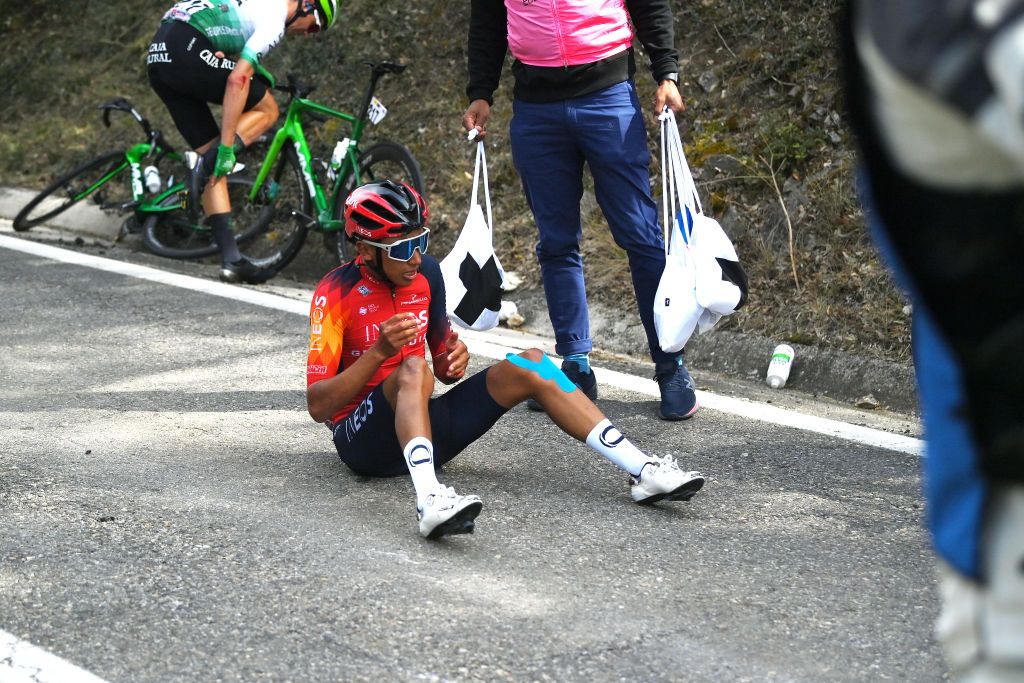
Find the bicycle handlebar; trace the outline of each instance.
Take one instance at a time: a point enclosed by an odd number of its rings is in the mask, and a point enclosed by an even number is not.
[[[287,76],[287,85],[275,85],[274,89],[281,92],[287,93],[293,97],[304,98],[316,90],[316,85],[301,82],[295,74],[289,73]]]
[[[274,85],[274,89],[300,99],[308,97],[318,87],[313,84],[302,82],[293,72],[286,75],[287,83]],[[362,60],[363,64],[371,67],[371,88],[384,74],[399,74],[406,70],[407,65],[386,61],[377,62],[370,60]]]
[[[103,120],[105,127],[111,128],[110,115],[111,111],[120,111],[130,114],[141,126],[150,143],[150,154],[158,146],[169,152],[173,151],[172,147],[168,144],[160,130],[153,129],[147,119],[126,99],[121,96],[98,107],[103,112]]]
[[[152,130],[149,123],[133,106],[127,99],[119,97],[110,102],[100,105],[99,109],[103,110],[103,119],[105,127],[110,128],[110,111],[122,111],[130,114],[142,127],[147,136],[151,135]]]

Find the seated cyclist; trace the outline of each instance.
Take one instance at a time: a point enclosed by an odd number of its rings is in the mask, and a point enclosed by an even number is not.
[[[345,203],[345,235],[355,243],[357,258],[327,273],[314,292],[310,315],[310,339],[307,370],[307,400],[310,416],[330,427],[340,459],[359,476],[384,477],[410,474],[415,491],[420,533],[428,538],[472,532],[483,502],[475,495],[459,495],[438,481],[435,471],[487,431],[506,411],[530,398],[536,399],[561,430],[587,445],[631,475],[631,498],[646,505],[662,500],[689,500],[705,483],[700,473],[681,471],[672,456],[648,456],[631,443],[541,350],[531,349],[500,362],[472,376],[438,397],[432,398],[435,378],[448,385],[463,379],[469,363],[469,350],[450,326],[439,262],[426,254],[429,235],[426,203],[412,188],[386,180],[356,188]],[[424,357],[430,352],[433,374]]]
[[[199,156],[191,159],[189,194],[194,216],[199,195],[222,259],[220,279],[230,282],[259,282],[267,278],[238,251],[230,224],[230,203],[225,176],[234,169],[236,153],[268,130],[279,117],[279,109],[268,88],[273,79],[260,65],[260,61],[286,34],[312,34],[329,28],[336,18],[337,0],[180,0],[165,15],[151,43],[147,60],[150,85],[168,108],[178,130]],[[223,104],[220,128],[210,111],[209,103]],[[252,79],[258,72],[264,79]]]

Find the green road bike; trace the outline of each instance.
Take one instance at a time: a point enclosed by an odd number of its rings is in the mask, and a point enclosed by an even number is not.
[[[386,62],[365,61],[371,72],[358,115],[344,113],[307,99],[316,87],[302,83],[289,74],[287,85],[278,85],[275,89],[290,95],[284,123],[271,140],[266,157],[249,191],[249,204],[273,208],[272,215],[258,241],[263,253],[249,255],[260,267],[272,267],[277,273],[298,255],[309,230],[321,232],[329,249],[343,262],[351,259],[353,250],[343,233],[345,200],[352,189],[368,182],[386,178],[407,183],[422,194],[424,185],[420,166],[407,147],[392,141],[379,141],[364,149],[360,145],[367,122],[378,124],[387,110],[373,95],[377,85],[384,75],[401,73],[407,66]],[[349,137],[337,143],[330,164],[312,157],[303,126],[303,120],[324,121],[332,116],[350,125]]]
[[[109,128],[111,112],[129,113],[144,131],[145,141],[130,145],[127,149],[110,151],[80,165],[58,177],[25,205],[12,222],[15,231],[25,231],[49,221],[78,203],[89,200],[105,211],[131,214],[123,225],[121,235],[140,231],[145,223],[152,221],[175,228],[176,235],[173,239],[168,236],[155,251],[161,255],[179,258],[201,258],[219,253],[208,227],[191,223],[186,210],[187,191],[183,182],[176,182],[173,173],[177,169],[183,178],[186,171],[181,154],[170,145],[161,131],[152,127],[147,119],[126,99],[118,98],[100,106],[105,127]],[[232,174],[228,181],[236,226],[246,226],[235,236],[243,250],[255,247],[270,213],[266,208],[248,202],[252,180]],[[148,247],[154,248],[143,236]]]

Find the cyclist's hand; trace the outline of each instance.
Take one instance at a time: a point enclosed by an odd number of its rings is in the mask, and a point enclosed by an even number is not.
[[[236,156],[233,146],[224,145],[222,142],[218,148],[218,152],[215,163],[213,172],[215,177],[222,177],[231,173],[235,166],[236,162]]]
[[[380,335],[376,343],[384,355],[389,358],[397,354],[402,347],[414,341],[419,331],[419,320],[413,313],[401,313],[393,316],[382,323],[380,327]]]
[[[478,137],[483,137],[486,133],[485,128],[490,116],[490,106],[486,100],[478,99],[471,102],[464,115],[462,120],[462,124],[467,131],[473,130],[475,127],[479,132]]]
[[[663,113],[665,106],[668,106],[673,112],[677,114],[685,109],[685,104],[676,84],[670,80],[665,80],[660,83],[655,95],[654,102],[655,117],[659,116]]]
[[[456,380],[464,377],[468,366],[470,356],[466,344],[458,338],[458,333],[451,329],[449,336],[445,339],[446,359],[445,375],[448,380]]]

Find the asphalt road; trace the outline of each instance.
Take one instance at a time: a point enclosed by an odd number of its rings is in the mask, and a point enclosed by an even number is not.
[[[306,415],[304,397],[306,321],[299,315],[0,248],[0,633],[6,631],[112,683],[190,681],[936,681],[947,675],[931,629],[939,606],[932,556],[922,522],[918,456],[705,409],[689,422],[670,424],[656,419],[656,402],[647,396],[602,385],[600,407],[643,449],[678,454],[686,467],[704,471],[709,483],[693,501],[642,508],[630,502],[625,475],[557,430],[545,417],[519,408],[442,471],[444,481],[485,501],[475,534],[431,543],[418,536],[409,479],[365,480],[351,475],[334,455],[328,432]],[[811,412],[832,410],[801,397],[796,406]],[[2,659],[0,681],[14,680]]]

